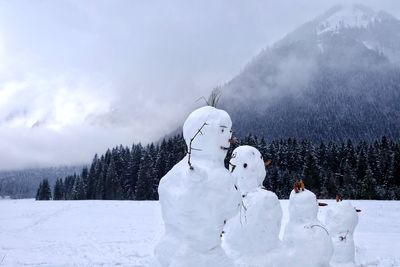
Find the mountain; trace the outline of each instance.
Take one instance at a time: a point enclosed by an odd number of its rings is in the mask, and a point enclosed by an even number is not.
[[[63,178],[74,173],[79,174],[82,170],[82,166],[61,166],[63,167],[40,168],[34,169],[14,170],[4,171],[0,171],[0,198],[4,197],[19,198],[34,198],[38,187],[40,182],[44,179],[48,179],[50,184],[52,188],[57,178]]]
[[[374,140],[384,135],[397,140],[400,136],[400,21],[386,12],[378,12],[360,5],[336,6],[317,18],[303,25],[269,48],[265,49],[246,66],[241,73],[222,87],[221,107],[227,110],[232,117],[236,134],[240,137],[252,133],[272,139],[293,137],[310,139],[315,141],[322,140],[338,141],[349,138],[356,140]]]

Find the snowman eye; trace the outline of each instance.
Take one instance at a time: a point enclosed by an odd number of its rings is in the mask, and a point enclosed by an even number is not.
[[[244,163],[243,166],[245,168],[247,168],[247,163]]]
[[[224,129],[221,129],[222,134],[224,131]]]

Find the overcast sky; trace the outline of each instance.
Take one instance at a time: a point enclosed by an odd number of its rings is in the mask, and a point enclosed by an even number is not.
[[[150,0],[39,0],[11,1],[0,0],[0,169],[7,169],[85,163],[90,162],[95,152],[102,154],[106,148],[121,144],[130,146],[134,142],[145,142],[157,140],[177,127],[192,109],[201,104],[195,101],[200,97],[208,95],[212,88],[230,80],[261,50],[279,39],[305,22],[312,19],[334,5],[345,1],[317,0],[282,0],[278,1],[208,0],[191,1],[183,0],[156,1]],[[363,1],[361,2],[377,10],[383,9],[400,18],[400,2],[396,0]]]

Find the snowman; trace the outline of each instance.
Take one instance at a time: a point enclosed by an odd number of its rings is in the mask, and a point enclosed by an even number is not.
[[[332,239],[334,251],[333,256],[331,260],[331,265],[334,267],[356,267],[355,260],[355,248],[354,241],[353,237],[354,231],[358,223],[358,215],[356,210],[349,201],[338,201],[327,211],[326,218],[326,225]]]
[[[238,266],[279,266],[279,252],[280,242],[279,237],[282,215],[282,210],[278,199],[275,193],[262,188],[262,183],[266,174],[264,161],[261,154],[256,148],[249,146],[240,146],[233,151],[230,163],[230,169],[233,175],[237,180],[238,188],[242,196],[242,205],[240,213],[228,221],[224,230],[223,245],[229,256],[234,259]]]
[[[318,209],[318,204],[315,194],[308,190],[303,188],[296,188],[297,182],[290,195],[289,204],[289,220],[285,229],[283,239],[285,247],[288,256],[286,266],[317,267],[325,267],[330,266],[329,263],[333,253],[332,242],[328,231],[324,225],[317,219]]]
[[[165,235],[155,249],[155,256],[160,266],[203,267],[209,266],[222,267],[230,267],[234,265],[226,255],[221,246],[221,235],[226,220],[230,219],[238,213],[241,202],[241,196],[236,187],[234,178],[224,166],[224,160],[229,147],[232,134],[231,128],[232,124],[230,117],[225,111],[207,106],[193,111],[186,120],[183,127],[183,135],[188,148],[188,153],[184,159],[177,164],[161,179],[158,190],[161,209],[165,227]]]

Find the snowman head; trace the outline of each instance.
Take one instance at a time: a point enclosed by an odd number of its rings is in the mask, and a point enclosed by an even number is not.
[[[306,221],[313,220],[317,219],[318,209],[318,203],[315,194],[310,191],[305,189],[306,190],[299,192],[301,193],[296,193],[295,190],[292,190],[289,200],[289,215],[291,220],[295,220]]]
[[[334,233],[343,233],[349,230],[349,233],[353,233],[358,223],[358,214],[356,210],[349,201],[339,201],[341,202],[334,203],[327,213],[325,219],[328,229]]]
[[[238,189],[244,194],[254,191],[261,186],[266,174],[264,161],[262,156],[260,152],[255,148],[250,146],[239,146],[233,151],[231,160],[230,161],[230,169],[233,175],[237,180]]]
[[[230,117],[226,111],[209,106],[205,106],[194,111],[187,118],[183,126],[183,135],[189,151],[191,146],[191,158],[195,164],[196,159],[206,159],[223,161],[230,146],[230,140],[232,136],[232,122]]]

